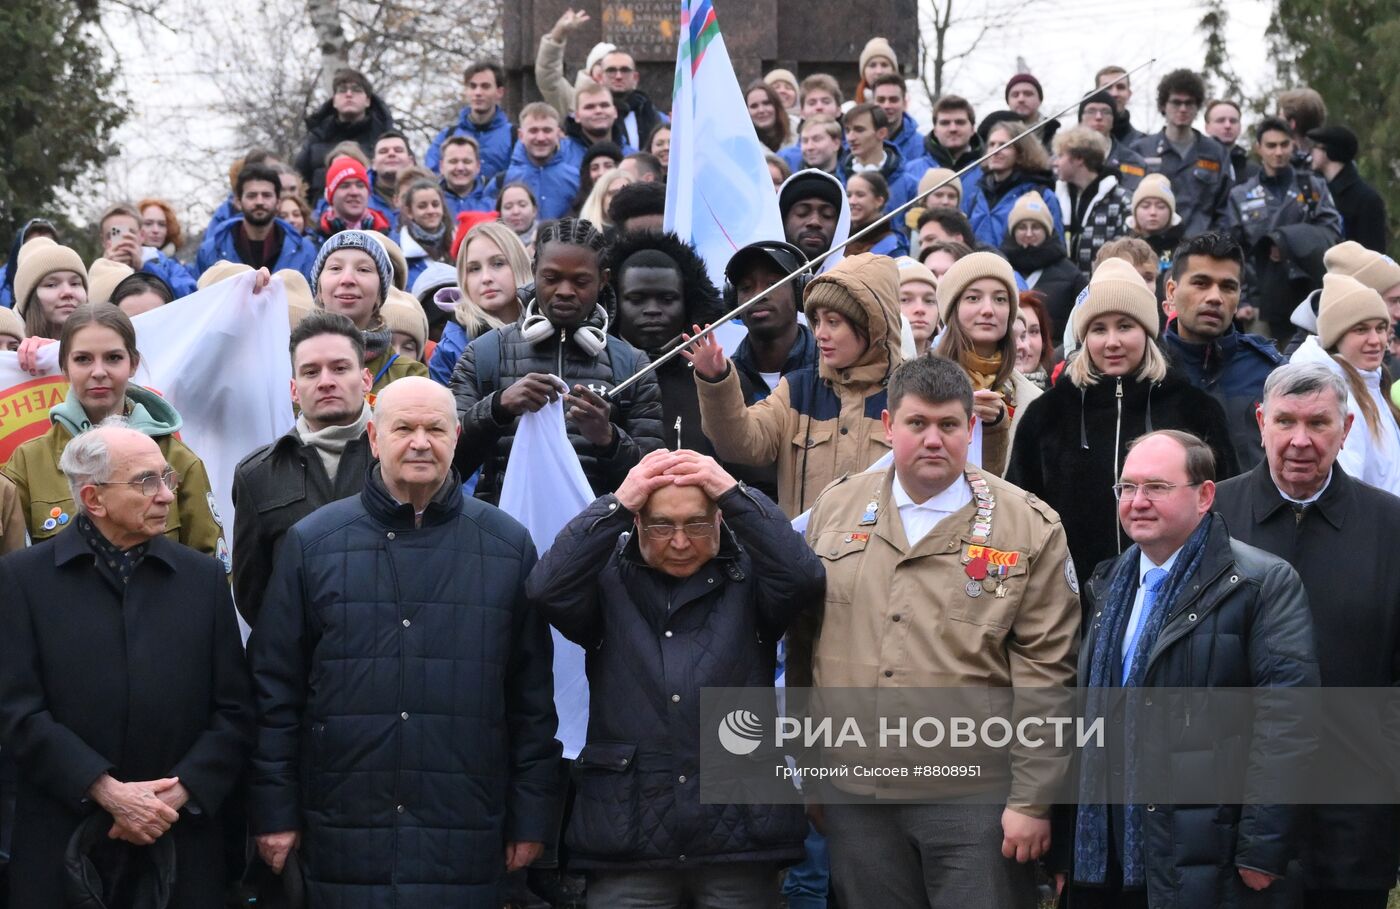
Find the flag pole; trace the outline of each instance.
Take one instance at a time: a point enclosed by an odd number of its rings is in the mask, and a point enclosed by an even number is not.
[[[802,273],[812,271],[834,253],[890,221],[938,190],[956,180],[991,157],[996,151],[989,151],[953,174],[886,214],[857,233],[812,259],[803,267],[790,273],[736,307],[703,329],[689,340],[654,360],[608,392],[606,397],[613,398],[648,374],[682,353],[684,349],[708,336],[722,325],[737,317],[758,301],[795,280]],[[1043,126],[1074,110],[1088,98],[1110,86],[1129,79],[1131,75],[1153,64],[1156,58],[1152,58],[1087,93],[1058,112],[1027,128],[1006,143],[1013,144],[1036,133]]]

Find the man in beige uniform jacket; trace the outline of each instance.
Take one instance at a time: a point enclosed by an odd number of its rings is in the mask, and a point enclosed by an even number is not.
[[[891,379],[883,424],[894,451],[894,468],[845,477],[825,489],[812,510],[806,537],[827,568],[827,590],[819,626],[792,629],[787,683],[826,689],[972,688],[1050,688],[1073,685],[1080,618],[1078,588],[1063,529],[1055,512],[1032,495],[966,464],[971,432],[972,388],[961,367],[941,357],[924,357],[902,364]],[[930,787],[910,778],[833,780],[845,795],[874,796],[879,804],[827,804],[812,813],[829,838],[832,880],[843,905],[958,906],[963,909],[1035,906],[1033,863],[1049,846],[1048,806],[1033,796],[1066,771],[1065,755],[1013,746],[960,790],[939,779],[937,792],[984,793],[981,804],[930,804]],[[996,786],[1009,793],[1005,805],[986,804],[985,793]]]

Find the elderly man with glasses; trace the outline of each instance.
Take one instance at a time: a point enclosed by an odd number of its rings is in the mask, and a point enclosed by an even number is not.
[[[227,579],[218,561],[163,536],[179,480],[154,440],[114,417],[69,442],[59,460],[79,513],[65,531],[0,561],[0,744],[18,766],[18,780],[8,884],[10,906],[61,906],[77,898],[74,887],[92,905],[131,905],[132,893],[167,892],[169,906],[216,908],[223,905],[224,865],[222,810],[252,748],[253,698]],[[65,852],[86,862],[85,876],[65,869]]]
[[[1296,860],[1301,838],[1297,808],[1268,803],[1279,788],[1297,787],[1308,766],[1316,739],[1300,714],[1257,712],[1251,728],[1235,730],[1248,754],[1236,763],[1221,755],[1235,743],[1217,740],[1212,723],[1173,720],[1173,734],[1164,751],[1149,744],[1131,716],[1120,726],[1112,688],[1283,688],[1319,684],[1308,598],[1297,573],[1285,561],[1232,538],[1224,520],[1211,512],[1216,493],[1214,453],[1201,439],[1177,430],[1162,430],[1139,437],[1131,446],[1114,490],[1120,523],[1135,544],[1118,557],[1100,563],[1082,592],[1089,622],[1080,651],[1077,682],[1086,692],[1086,716],[1114,722],[1106,748],[1084,750],[1079,762],[1079,804],[1057,813],[1050,865],[1061,887],[1069,880],[1071,906],[1131,909],[1159,906],[1287,905],[1303,886]],[[1219,792],[1243,792],[1242,804],[1167,804],[1129,797],[1136,791],[1176,792],[1204,778],[1214,779]]]
[[[820,603],[825,585],[822,564],[772,501],[733,479],[713,458],[684,450],[653,452],[642,459],[617,490],[596,500],[564,529],[528,579],[526,594],[560,632],[586,649],[590,698],[588,740],[573,766],[577,795],[565,836],[573,868],[589,872],[589,906],[771,906],[777,896],[779,867],[802,858],[807,825],[800,806],[705,804],[700,789],[701,688],[772,687],[777,643],[797,613]]]

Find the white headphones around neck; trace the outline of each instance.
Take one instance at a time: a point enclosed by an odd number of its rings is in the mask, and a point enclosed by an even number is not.
[[[603,314],[603,325],[601,329],[584,323],[575,329],[572,336],[575,343],[590,357],[595,357],[607,348],[607,332],[610,322],[607,311],[602,306],[595,304],[595,310]],[[522,338],[530,344],[535,344],[554,336],[556,329],[546,316],[539,312],[535,299],[527,305],[521,327]]]

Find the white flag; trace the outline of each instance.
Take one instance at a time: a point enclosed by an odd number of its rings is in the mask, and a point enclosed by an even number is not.
[[[287,300],[281,279],[275,279],[259,293],[253,294],[254,273],[244,273],[132,318],[141,362],[133,381],[162,395],[180,413],[183,423],[178,436],[202,461],[209,476],[226,542],[231,544],[233,513],[231,494],[235,469],[240,460],[257,448],[276,440],[294,424],[290,392],[289,320]]]
[[[520,417],[502,483],[499,507],[527,527],[538,553],[543,556],[567,522],[586,508],[595,498],[566,432],[562,397],[535,412]],[[551,627],[554,644],[554,672],[555,704],[559,722],[557,737],[562,742],[564,758],[574,760],[587,739],[589,692],[586,676],[584,650]]]
[[[664,227],[692,243],[703,257],[715,286],[723,286],[725,266],[734,252],[754,241],[783,239],[784,231],[763,148],[754,130],[720,31],[711,0],[681,0],[680,30],[673,103]]]

